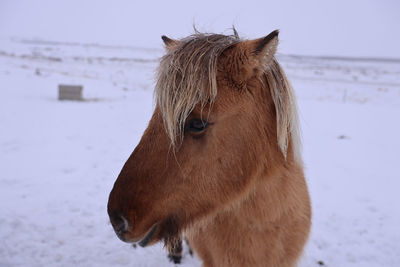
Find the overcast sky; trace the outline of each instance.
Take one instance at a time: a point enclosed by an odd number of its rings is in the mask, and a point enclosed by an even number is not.
[[[400,58],[400,0],[321,0],[293,1],[284,0],[264,1],[237,1],[233,0],[223,1],[212,0],[194,1],[182,1],[170,0],[166,1],[80,0],[0,0],[0,38],[13,37],[38,38],[47,40],[100,43],[139,46],[161,47],[160,35],[165,34],[171,37],[183,37],[193,32],[192,25],[196,24],[200,31],[230,33],[229,28],[234,24],[239,33],[246,38],[255,38],[263,36],[275,29],[281,29],[279,52],[289,54],[356,56]]]

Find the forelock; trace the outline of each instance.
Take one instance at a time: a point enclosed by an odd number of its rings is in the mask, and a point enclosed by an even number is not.
[[[165,128],[173,146],[183,139],[184,127],[185,120],[197,104],[202,108],[207,104],[212,104],[217,94],[217,60],[223,51],[240,41],[238,35],[227,35],[197,33],[178,41],[176,46],[168,50],[167,54],[161,58],[157,74],[157,81],[155,89],[155,98],[163,118]]]

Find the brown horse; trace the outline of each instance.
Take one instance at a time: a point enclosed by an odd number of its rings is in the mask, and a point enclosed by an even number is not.
[[[183,233],[203,262],[203,266],[295,266],[309,235],[311,213],[309,195],[305,181],[300,153],[296,103],[292,89],[282,69],[274,57],[278,43],[278,30],[263,38],[252,40],[241,40],[236,32],[232,36],[198,33],[180,40],[173,40],[163,36],[167,52],[160,62],[155,90],[156,104],[155,111],[141,140],[125,164],[110,194],[108,205],[109,216],[116,233],[121,240],[128,242],[138,242],[143,247],[163,240],[172,252]]]

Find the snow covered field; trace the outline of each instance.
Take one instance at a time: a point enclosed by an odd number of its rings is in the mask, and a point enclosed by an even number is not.
[[[134,248],[119,241],[113,231],[108,219],[106,207],[109,192],[123,164],[137,143],[151,115],[153,106],[152,92],[154,71],[157,65],[157,58],[163,53],[160,40],[160,49],[137,47],[39,41],[3,38],[0,44],[0,266],[171,266],[161,245],[145,248]],[[313,220],[312,233],[300,266],[367,267],[398,266],[400,259],[400,162],[400,60],[372,60],[306,57],[279,55],[279,59],[284,67],[297,93],[303,134],[304,158],[307,177],[313,204]],[[57,101],[57,87],[60,83],[84,85],[84,102]],[[182,266],[201,266],[200,260],[190,256],[185,248]]]

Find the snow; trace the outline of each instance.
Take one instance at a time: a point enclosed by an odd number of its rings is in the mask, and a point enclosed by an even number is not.
[[[111,227],[106,210],[108,195],[123,164],[139,140],[152,113],[153,101],[154,70],[157,66],[157,59],[163,52],[162,48],[124,46],[40,41],[21,38],[2,38],[0,44],[0,266],[171,266],[161,245],[145,248],[134,248],[118,240]],[[400,260],[400,196],[397,191],[400,185],[400,169],[398,152],[400,148],[400,60],[371,60],[290,56],[281,54],[279,58],[296,90],[303,132],[304,162],[313,205],[313,220],[312,233],[300,266],[366,266],[370,267],[395,266]],[[84,85],[84,102],[57,101],[57,87],[60,83]],[[182,266],[201,266],[200,259],[189,255],[186,246]]]

